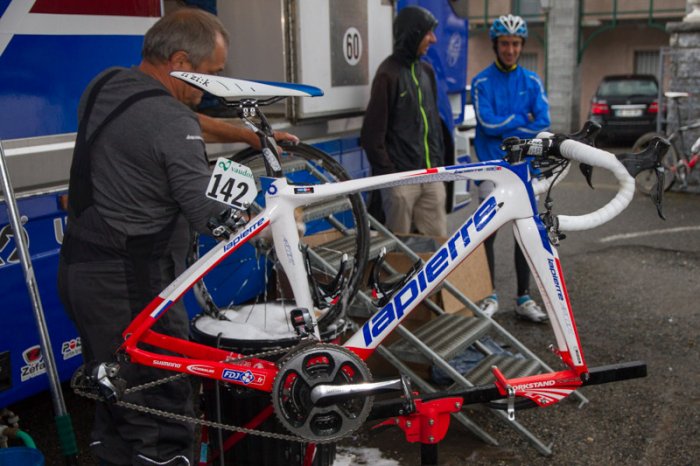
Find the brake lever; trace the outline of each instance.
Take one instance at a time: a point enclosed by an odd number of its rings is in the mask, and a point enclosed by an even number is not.
[[[578,131],[567,136],[569,140],[570,139],[595,147],[595,141],[597,136],[600,132],[602,128],[601,125],[590,120],[589,120],[584,123],[582,128]]]
[[[591,189],[595,189],[592,184],[592,176],[593,168],[590,164],[580,163],[579,166],[581,172],[584,176],[587,182]]]
[[[666,139],[661,137],[657,137],[652,139],[645,149],[638,153],[627,153],[621,154],[617,157],[632,177],[636,177],[641,171],[654,169],[657,178],[657,182],[651,192],[651,198],[656,207],[659,217],[665,220],[662,209],[664,179],[665,177],[665,171],[661,162],[670,146],[670,142]]]
[[[579,131],[568,136],[568,138],[591,146],[596,148],[595,141],[602,128],[601,125],[592,121],[588,120]],[[587,182],[591,189],[594,189],[592,182],[592,176],[593,168],[590,164],[580,163],[579,167]]]
[[[641,152],[635,153],[624,153],[617,156],[619,161],[624,165],[628,172],[632,177],[636,177],[641,171],[653,169],[662,168],[661,162],[667,151],[670,146],[670,142],[666,139],[661,137],[655,137],[649,143]]]
[[[662,210],[662,203],[663,199],[665,171],[662,166],[655,168],[657,182],[650,194],[651,199],[655,205],[658,214],[661,219],[666,220]]]

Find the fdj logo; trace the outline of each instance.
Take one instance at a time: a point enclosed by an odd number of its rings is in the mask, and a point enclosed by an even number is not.
[[[367,347],[395,322],[414,306],[420,294],[444,279],[442,275],[472,241],[470,234],[476,232],[480,232],[491,222],[497,211],[498,207],[494,197],[489,197],[477,210],[474,214],[433,256],[417,274],[398,292],[394,296],[390,302],[386,305],[362,327],[362,333]]]
[[[254,376],[251,371],[240,371],[229,369],[225,369],[222,374],[222,379],[241,382],[246,385],[250,384],[254,380]]]

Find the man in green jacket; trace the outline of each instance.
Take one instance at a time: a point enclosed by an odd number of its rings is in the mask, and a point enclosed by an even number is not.
[[[444,135],[437,102],[437,85],[434,71],[430,64],[420,59],[436,41],[434,30],[438,22],[428,10],[416,6],[409,6],[399,12],[394,22],[394,52],[381,63],[373,80],[370,100],[366,111],[361,134],[361,143],[366,152],[371,165],[373,175],[377,175],[443,166],[445,162],[445,146]],[[409,233],[415,231],[423,235],[443,236],[447,234],[445,203],[446,196],[444,182],[427,184],[405,185],[384,189],[381,193],[387,228],[396,233]]]

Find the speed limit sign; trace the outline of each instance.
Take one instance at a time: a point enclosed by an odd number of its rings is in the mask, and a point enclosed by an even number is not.
[[[343,55],[347,63],[352,66],[357,65],[360,61],[363,49],[362,38],[359,31],[355,27],[351,27],[346,30],[343,39],[344,53]]]

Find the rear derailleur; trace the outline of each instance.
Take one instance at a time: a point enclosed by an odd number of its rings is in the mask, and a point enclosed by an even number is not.
[[[126,381],[118,376],[120,365],[114,361],[113,363],[94,363],[81,366],[75,373],[71,380],[71,386],[74,390],[91,393],[100,397],[105,401],[109,403],[115,403],[121,400],[126,390]]]

